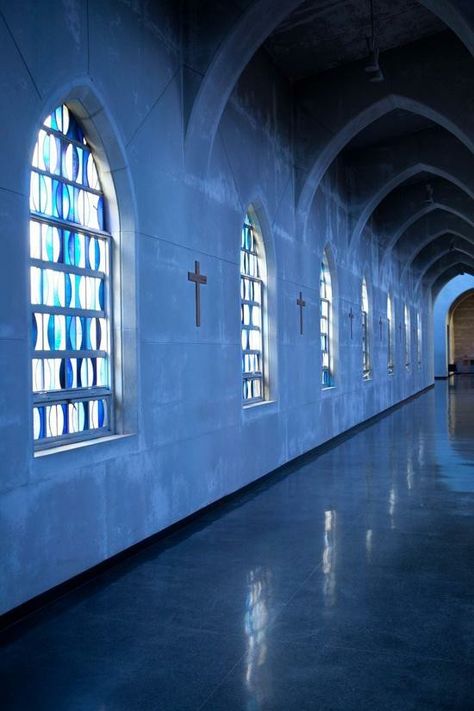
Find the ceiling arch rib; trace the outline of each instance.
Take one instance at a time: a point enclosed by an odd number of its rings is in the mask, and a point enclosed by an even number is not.
[[[248,5],[233,28],[218,44],[217,49],[205,74],[193,103],[186,133],[186,156],[190,169],[197,175],[205,174],[219,124],[230,96],[241,74],[252,57],[263,43],[285,18],[302,4],[302,0],[281,0],[277,3],[272,0],[256,0]],[[420,3],[441,20],[454,32],[469,51],[473,53],[474,44],[472,34],[474,26],[472,6],[465,0],[420,0]]]
[[[281,0],[277,3],[272,0],[254,0],[247,8],[219,46],[202,81],[192,108],[185,139],[186,155],[189,169],[200,176],[206,173],[216,134],[223,112],[239,78],[251,58],[266,39],[284,18],[300,4],[302,0]]]
[[[432,173],[423,172],[419,174],[419,182],[407,185],[402,185],[387,196],[373,213],[371,217],[377,228],[379,238],[383,244],[388,244],[392,235],[394,244],[412,223],[421,216],[439,207],[450,206],[454,213],[460,213],[474,223],[474,201],[469,194],[450,181],[440,178]]]
[[[421,217],[403,234],[399,241],[397,251],[398,255],[404,264],[410,264],[413,260],[418,252],[439,236],[440,233],[448,233],[448,232],[460,234],[470,237],[474,228],[472,224],[466,219],[442,210],[437,210]]]
[[[455,231],[451,231],[447,232],[442,229],[430,236],[429,241],[428,239],[421,245],[417,248],[414,248],[412,256],[406,260],[402,269],[402,273],[401,278],[403,279],[409,269],[413,268],[415,262],[419,256],[431,243],[435,242],[441,238],[445,239],[447,243],[456,238],[459,238],[464,240],[470,244],[474,244],[474,229],[466,227],[464,230],[459,232]]]
[[[452,183],[474,200],[474,156],[454,137],[444,130],[434,129],[403,137],[386,146],[370,148],[362,152],[351,152],[346,161],[351,187],[351,202],[353,203],[351,221],[353,226],[351,244],[357,245],[364,229],[374,212],[384,205],[390,195],[406,182],[418,175],[429,174]]]
[[[463,43],[470,53],[474,56],[474,4],[469,0],[419,0],[419,2],[442,20],[458,37]]]
[[[474,246],[472,242],[460,236],[444,235],[424,249],[419,255],[413,264],[414,270],[418,275],[417,282],[421,281],[425,273],[440,259],[449,254],[462,254],[474,260]]]
[[[423,275],[419,283],[419,288],[423,285],[431,289],[442,274],[452,268],[457,268],[457,273],[465,272],[474,274],[474,259],[460,252],[454,251],[438,258]]]
[[[472,272],[468,269],[463,267],[459,264],[446,268],[433,283],[431,287],[432,300],[434,301],[440,292],[446,284],[460,274],[465,272],[470,273]],[[474,274],[474,271],[471,273]]]
[[[389,257],[391,252],[396,251],[403,256],[407,250],[410,254],[416,247],[419,241],[424,241],[435,225],[440,231],[446,224],[446,228],[455,229],[455,225],[462,222],[471,227],[474,225],[472,214],[454,206],[433,202],[435,203],[425,206],[411,216],[398,232],[394,233],[386,244],[382,245],[383,253],[382,259]]]
[[[389,112],[399,109],[416,114],[441,126],[453,135],[472,153],[474,148],[474,119],[465,101],[466,89],[465,84],[453,90],[452,77],[460,72],[465,76],[471,76],[465,49],[452,42],[451,38],[444,38],[447,44],[447,53],[440,53],[431,37],[429,42],[425,41],[387,52],[384,58],[384,69],[391,82],[384,82],[375,89],[369,84],[358,66],[349,65],[330,72],[333,81],[329,81],[328,73],[305,84],[304,90],[300,90],[298,96],[304,108],[302,124],[298,130],[298,136],[302,133],[310,136],[299,158],[300,172],[305,175],[300,182],[298,204],[298,216],[303,230],[315,192],[320,181],[333,161],[358,133]],[[405,67],[417,65],[417,72],[407,72]],[[390,94],[385,93],[388,85],[392,89]]]

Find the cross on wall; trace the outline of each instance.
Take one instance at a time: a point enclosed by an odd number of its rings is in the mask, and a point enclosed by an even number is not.
[[[207,276],[200,274],[200,265],[199,261],[195,261],[195,272],[188,272],[188,280],[195,284],[195,310],[196,326],[200,328],[201,322],[201,301],[200,286],[207,284]]]
[[[351,340],[353,337],[353,321],[355,317],[353,311],[352,306],[348,315],[350,320],[350,334]]]
[[[302,292],[300,290],[299,297],[296,301],[297,305],[299,306],[300,312],[300,335],[303,335],[303,309],[306,305],[306,301],[304,300],[302,296]]]

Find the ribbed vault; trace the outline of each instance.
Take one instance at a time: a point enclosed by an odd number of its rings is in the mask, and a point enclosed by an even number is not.
[[[378,247],[382,273],[389,257],[400,261],[400,276],[407,277],[411,269],[415,282],[422,271],[422,284],[436,283],[461,265],[471,268],[471,244],[474,219],[474,112],[467,98],[473,94],[472,56],[473,52],[474,4],[459,0],[378,0],[377,7],[383,81],[371,84],[364,69],[370,18],[364,5],[353,0],[280,0],[252,0],[234,5],[219,17],[219,28],[198,55],[202,77],[184,75],[185,155],[188,170],[204,185],[219,127],[242,74],[262,52],[268,53],[291,87],[293,106],[294,222],[296,237],[304,243],[321,186],[336,164],[345,173],[349,218],[347,249],[354,252],[372,240]],[[202,27],[212,20],[213,4],[204,3],[198,17]],[[444,240],[455,241],[450,253],[444,254]],[[192,2],[184,4],[196,20]]]

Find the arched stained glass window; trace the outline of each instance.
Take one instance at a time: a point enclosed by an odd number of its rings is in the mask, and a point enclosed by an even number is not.
[[[39,132],[33,155],[30,191],[30,272],[32,319],[32,372],[34,440],[37,447],[98,436],[111,431],[110,304],[108,299],[110,236],[104,229],[104,200],[93,156],[79,124],[66,106],[62,104],[46,118]]]
[[[265,278],[266,274],[264,248],[260,230],[254,217],[247,213],[242,227],[240,261],[241,311],[241,330],[243,397],[244,403],[248,404],[264,400],[264,335],[263,331],[264,323],[264,300]]]
[[[422,324],[420,312],[417,312],[417,362],[420,367],[422,363]]]
[[[387,296],[387,364],[389,373],[393,373],[394,369],[394,355],[393,351],[394,337],[394,327],[393,310],[392,299],[389,293]]]
[[[362,350],[363,372],[363,378],[367,380],[370,376],[370,358],[369,335],[368,321],[369,317],[369,307],[367,287],[365,277],[362,282],[361,299],[362,335]]]
[[[404,307],[404,316],[405,338],[405,366],[408,368],[410,364],[410,350],[411,346],[410,341],[410,315],[409,310],[407,304]]]
[[[326,251],[324,251],[320,271],[320,326],[321,348],[321,359],[322,387],[331,387],[333,384],[333,376],[331,366],[331,359],[332,355],[331,350],[332,314],[332,292],[331,277],[327,255]]]

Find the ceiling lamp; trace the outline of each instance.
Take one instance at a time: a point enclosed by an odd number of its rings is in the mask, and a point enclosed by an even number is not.
[[[426,205],[430,205],[434,204],[434,200],[433,193],[434,193],[432,185],[428,182],[425,186],[425,195],[424,204]]]
[[[366,38],[369,53],[368,62],[364,68],[364,71],[369,74],[369,81],[376,83],[384,81],[384,76],[379,63],[379,59],[380,49],[376,46],[375,35],[375,25],[373,4],[373,0],[370,0],[371,33],[371,37]]]

